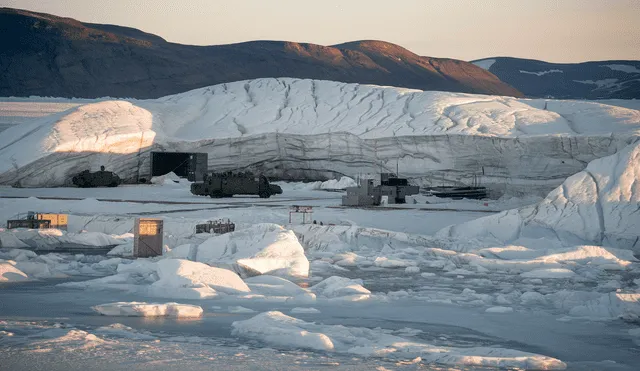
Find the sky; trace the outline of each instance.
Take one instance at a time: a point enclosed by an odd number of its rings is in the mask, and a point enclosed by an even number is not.
[[[358,40],[382,40],[398,44],[420,55],[471,60],[495,56],[512,56],[558,62],[578,62],[590,60],[629,59],[640,60],[640,0],[230,0],[226,1],[214,0],[0,0],[0,6],[24,9],[74,18],[83,22],[115,24],[137,28],[160,36],[171,42],[196,45],[224,44],[254,40],[283,40],[329,45]]]

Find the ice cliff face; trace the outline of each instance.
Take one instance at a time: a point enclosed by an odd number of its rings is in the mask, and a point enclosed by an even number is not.
[[[282,78],[253,80],[213,86],[154,100],[98,101],[7,129],[0,139],[0,183],[24,186],[54,186],[66,184],[72,173],[104,165],[130,183],[150,176],[150,152],[158,150],[208,152],[210,170],[249,169],[264,171],[274,177],[296,180],[325,180],[342,174],[354,177],[358,174],[396,170],[422,184],[465,184],[475,177],[498,193],[546,193],[569,176],[583,170],[589,161],[615,153],[638,137],[640,132],[640,111],[588,102],[531,100],[504,97],[421,91],[323,81]]]
[[[640,141],[626,147],[614,155],[592,161],[584,170],[570,177],[538,204],[505,212],[443,229],[436,234],[440,237],[483,238],[492,237],[501,242],[510,243],[518,239],[554,238],[567,245],[594,244],[630,249],[640,254],[640,241],[638,236],[640,228],[640,162]]]

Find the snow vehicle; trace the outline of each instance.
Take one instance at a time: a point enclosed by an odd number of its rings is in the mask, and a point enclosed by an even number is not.
[[[207,195],[213,198],[230,197],[236,194],[247,195],[257,195],[261,198],[268,198],[272,195],[277,194],[282,194],[282,188],[276,185],[270,184],[267,177],[261,174],[257,176],[251,173],[236,173],[226,172],[224,173],[214,173],[204,174],[202,182],[194,182],[191,186],[191,193],[195,195]]]
[[[121,184],[121,180],[119,176],[114,173],[109,171],[105,171],[104,166],[101,166],[101,170],[96,172],[90,172],[89,170],[85,170],[79,173],[72,178],[72,183],[77,186],[82,188],[97,187],[116,187]]]

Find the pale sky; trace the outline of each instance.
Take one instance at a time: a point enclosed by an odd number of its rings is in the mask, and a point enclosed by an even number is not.
[[[330,45],[348,41],[368,39],[383,40],[398,44],[420,55],[470,60],[493,56],[511,56],[559,62],[616,59],[640,59],[640,0],[312,0],[46,0],[0,0],[0,6],[25,9],[74,18],[85,22],[115,24],[137,28],[160,36],[171,42],[198,45],[224,44],[254,40],[283,40]]]

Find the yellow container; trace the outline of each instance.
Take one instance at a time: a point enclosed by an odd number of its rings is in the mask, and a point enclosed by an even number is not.
[[[66,230],[68,225],[68,214],[49,214],[39,213],[35,215],[37,220],[50,220],[50,227],[53,228]]]

